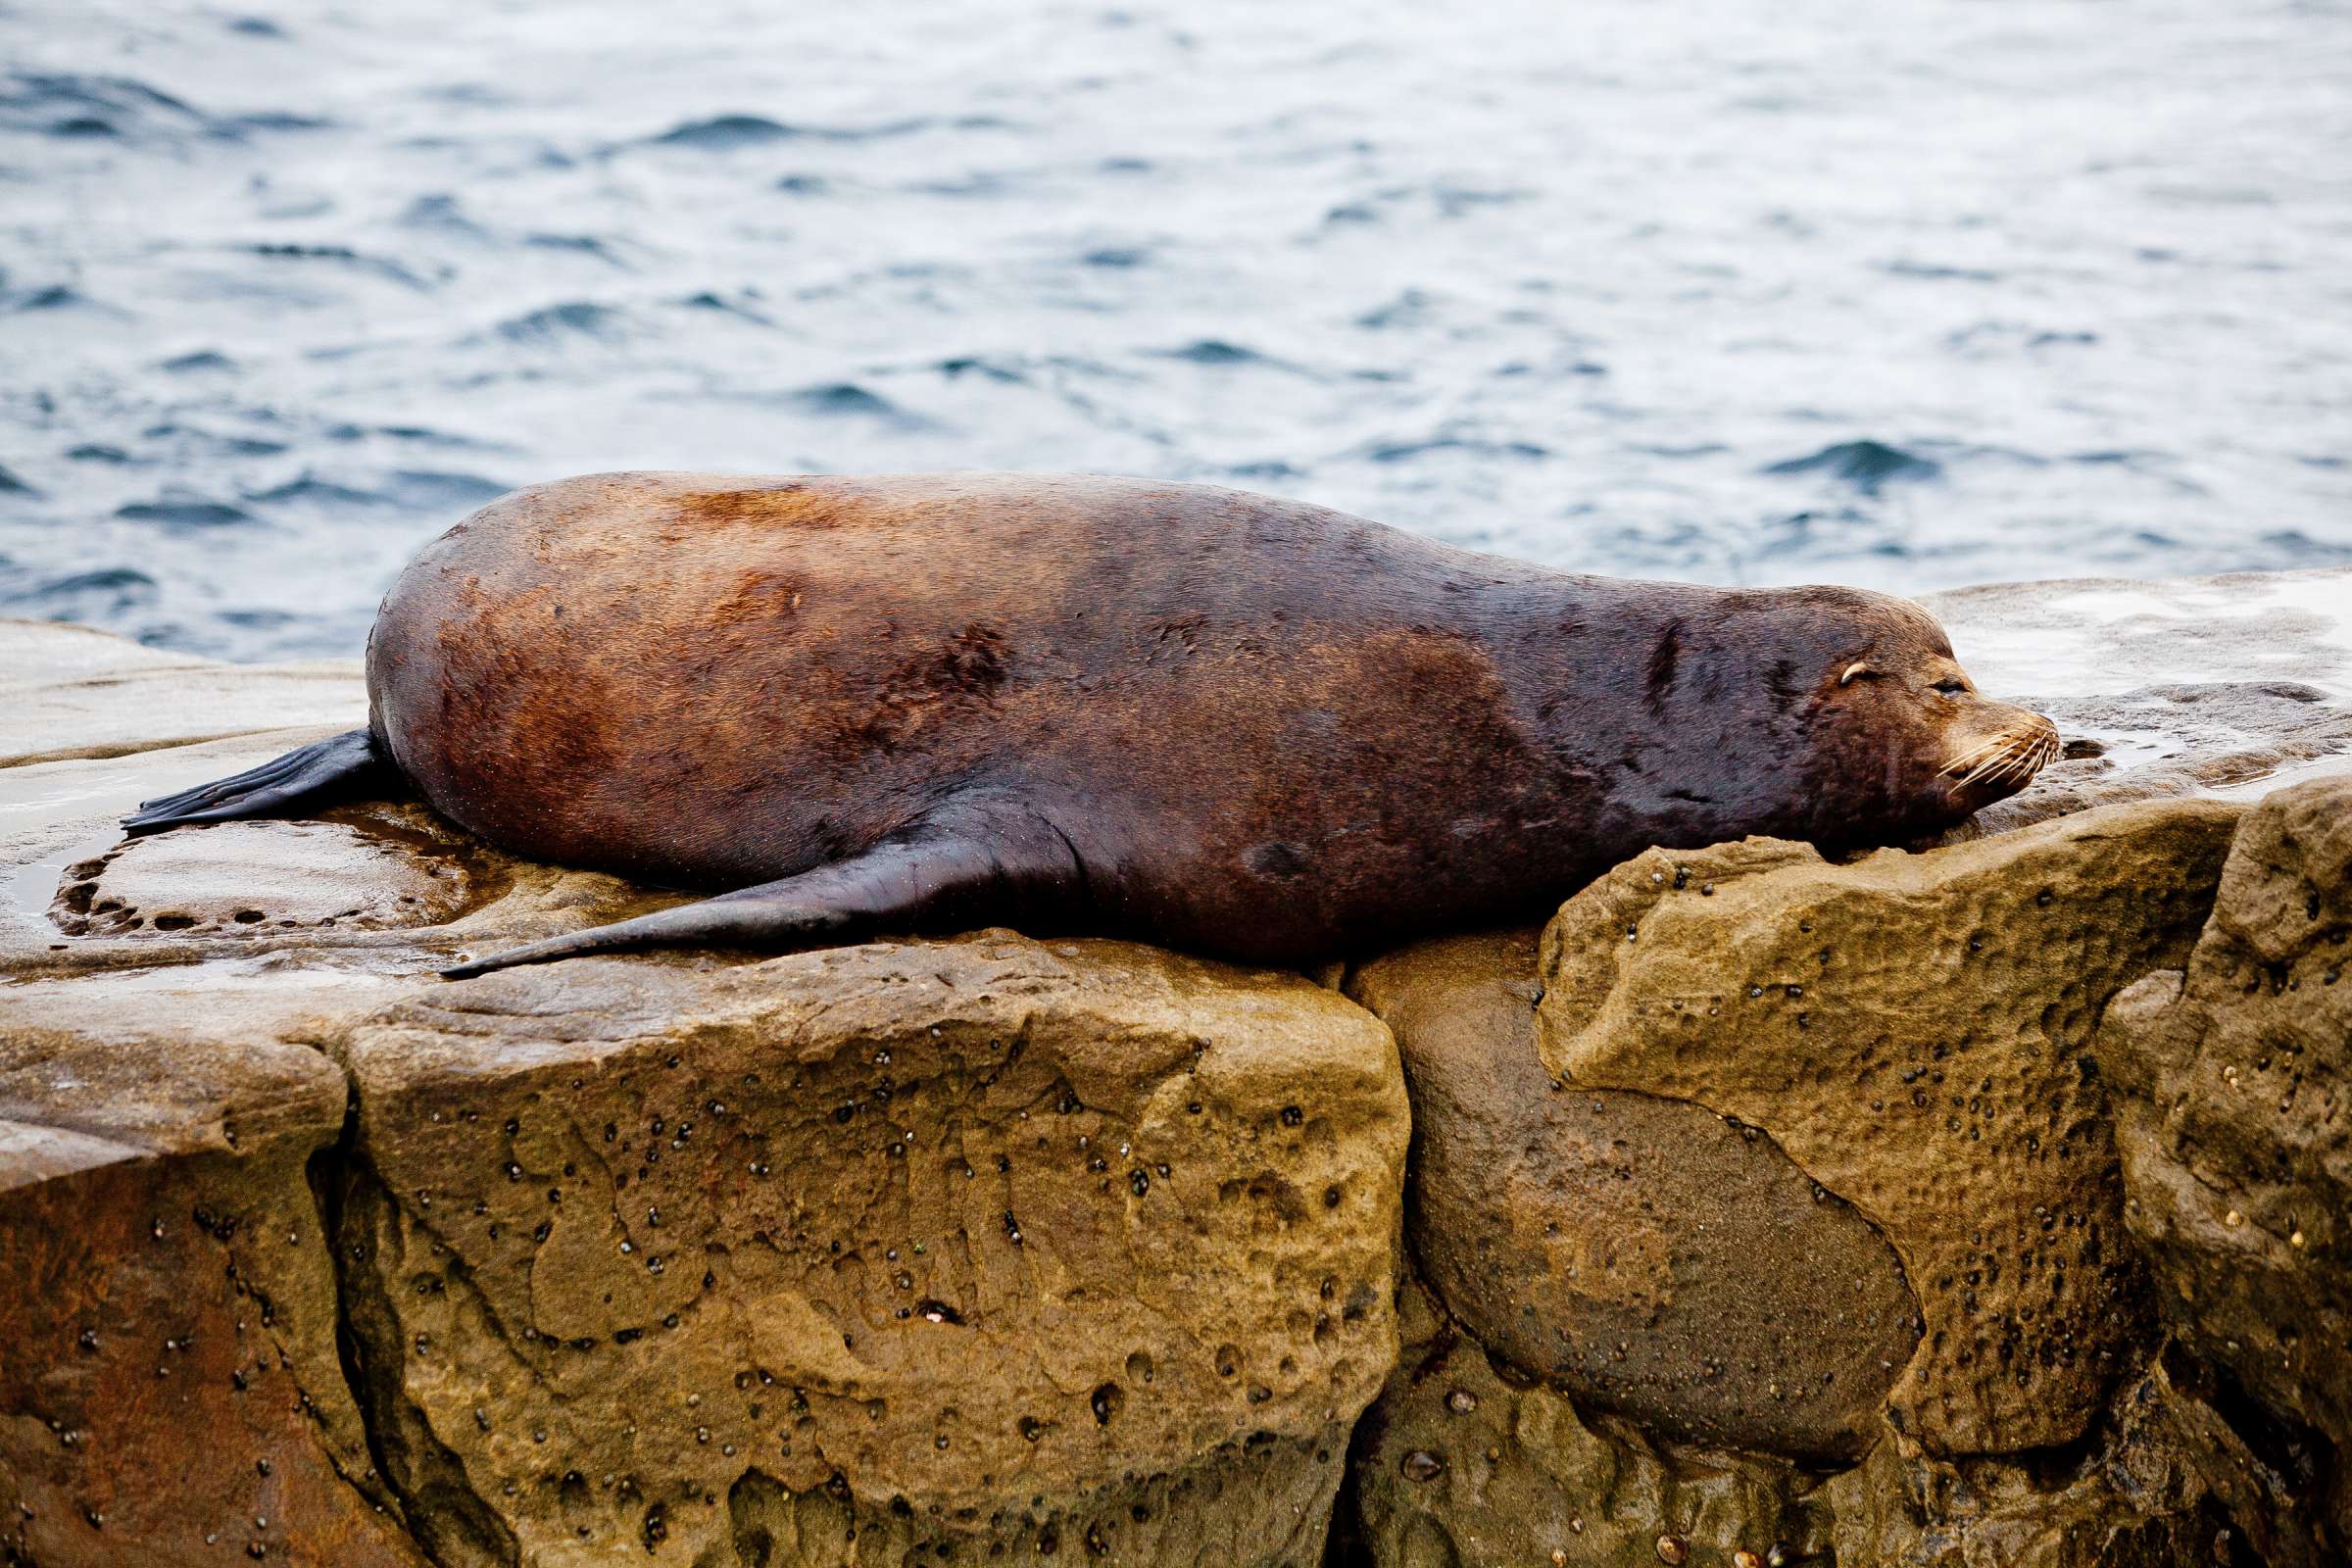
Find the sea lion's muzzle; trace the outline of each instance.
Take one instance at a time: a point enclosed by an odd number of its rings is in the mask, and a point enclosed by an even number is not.
[[[1970,811],[2022,791],[2060,753],[2061,743],[2057,725],[2040,713],[2004,704],[1985,703],[1979,722],[1970,724],[1951,756],[1938,770],[1938,778],[1948,780],[1946,795],[1954,806]]]

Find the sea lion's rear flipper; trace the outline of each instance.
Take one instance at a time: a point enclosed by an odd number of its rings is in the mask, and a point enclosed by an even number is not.
[[[711,946],[786,950],[873,931],[957,928],[985,921],[1010,921],[1037,910],[1069,911],[1084,902],[1085,872],[1070,842],[1038,812],[1015,805],[963,809],[880,843],[858,856],[792,876],[616,923],[545,940],[454,965],[441,973],[458,980],[512,966],[568,956],[657,947]]]
[[[378,751],[368,730],[360,728],[287,754],[241,774],[142,803],[137,811],[122,820],[124,831],[134,837],[185,824],[289,814],[381,787],[401,788],[399,772]]]

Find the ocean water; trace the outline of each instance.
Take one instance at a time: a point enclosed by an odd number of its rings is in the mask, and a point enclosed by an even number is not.
[[[1008,467],[1119,471],[1240,485],[1327,503],[1458,543],[1598,571],[1763,584],[1825,578],[1907,591],[2032,574],[2167,574],[2352,562],[2352,9],[2341,3],[2081,0],[1530,4],[750,4],[0,0],[0,614],[79,618],[173,647],[244,658],[357,652],[383,586],[417,545],[504,487],[569,472],[642,466],[777,471]]]

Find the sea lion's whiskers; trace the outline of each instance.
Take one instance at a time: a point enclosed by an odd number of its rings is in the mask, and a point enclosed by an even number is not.
[[[2008,738],[2005,734],[1998,735],[1966,753],[1947,761],[1939,770],[1939,774],[1948,776],[1962,772],[1977,762],[1987,754],[2004,745]]]

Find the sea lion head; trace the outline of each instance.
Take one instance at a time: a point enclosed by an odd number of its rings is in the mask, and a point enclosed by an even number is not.
[[[2036,711],[1984,697],[1956,659],[1943,627],[1924,608],[1903,599],[1852,589],[1805,589],[1801,612],[1813,664],[1797,678],[1811,682],[1804,719],[1809,752],[1803,774],[1816,802],[1811,837],[1827,844],[1886,843],[1940,832],[1982,808],[2023,790],[2061,750],[2055,723]]]

